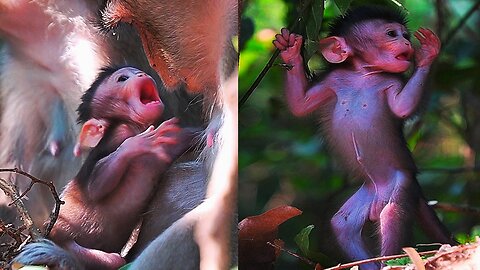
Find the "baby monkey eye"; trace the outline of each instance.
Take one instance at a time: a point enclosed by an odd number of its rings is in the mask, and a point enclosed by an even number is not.
[[[129,77],[125,75],[120,75],[117,80],[117,82],[121,82],[126,81]]]
[[[391,37],[396,37],[397,35],[395,31],[391,30],[387,32],[387,35]]]

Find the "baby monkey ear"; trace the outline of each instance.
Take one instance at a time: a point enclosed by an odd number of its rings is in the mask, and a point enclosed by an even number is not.
[[[352,53],[351,48],[347,44],[344,38],[335,36],[331,36],[320,40],[319,42],[320,50],[322,54],[327,61],[331,63],[340,63],[346,60]]]
[[[108,122],[104,120],[101,120],[93,118],[83,124],[74,149],[74,156],[80,156],[83,149],[93,148],[98,145],[98,144],[103,137],[105,133],[105,131],[108,126]]]

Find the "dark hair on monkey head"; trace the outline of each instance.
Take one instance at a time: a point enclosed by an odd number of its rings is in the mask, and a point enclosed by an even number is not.
[[[103,81],[109,77],[118,70],[127,66],[109,66],[107,67],[103,67],[97,76],[95,80],[91,85],[90,88],[85,91],[81,98],[81,104],[78,106],[77,111],[78,115],[77,122],[81,124],[85,123],[87,121],[92,118],[92,110],[91,105],[95,94],[98,88]]]
[[[364,21],[377,19],[384,20],[388,22],[396,22],[406,26],[408,20],[404,11],[394,7],[390,7],[371,5],[365,6],[360,6],[356,8],[348,10],[345,15],[339,16],[333,20],[329,27],[329,36],[343,36],[348,35],[352,27],[357,24]]]

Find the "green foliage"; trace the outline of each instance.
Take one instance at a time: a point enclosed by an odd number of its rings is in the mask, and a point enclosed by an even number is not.
[[[309,237],[311,232],[314,227],[314,225],[309,225],[300,231],[294,238],[295,242],[300,249],[304,255],[308,257],[310,253],[310,242]]]
[[[133,263],[129,263],[127,264],[126,264],[119,268],[118,270],[128,270],[131,266]]]
[[[475,242],[478,240],[476,239],[480,237],[480,225],[479,225],[472,227],[470,234],[462,233],[458,234],[457,237],[457,241],[461,244],[463,244]]]
[[[386,261],[385,264],[388,266],[397,266],[406,265],[412,263],[409,257],[403,257],[405,258],[400,258]]]
[[[338,8],[340,10],[341,14],[345,14],[347,10],[348,10],[350,6],[353,1],[354,0],[334,0],[335,4]]]
[[[309,9],[309,13],[307,18],[306,29],[306,35],[307,37],[304,42],[304,46],[305,50],[304,57],[306,62],[315,54],[318,48],[318,44],[320,31],[322,25],[324,9],[324,0],[313,0]]]

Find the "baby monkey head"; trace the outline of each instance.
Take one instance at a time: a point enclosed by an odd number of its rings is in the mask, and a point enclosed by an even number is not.
[[[122,123],[133,123],[142,126],[146,126],[150,125],[160,118],[163,112],[164,106],[159,96],[155,81],[148,75],[144,72],[136,68],[127,66],[128,67],[109,67],[102,69],[97,78],[92,84],[82,97],[82,101],[77,110],[79,114],[78,122],[82,124],[92,118],[105,120],[109,123],[119,122]]]
[[[407,20],[405,14],[401,11],[397,9],[374,6],[363,6],[358,8],[350,10],[343,16],[336,18],[330,26],[330,35],[326,38],[320,40],[320,50],[327,61],[331,63],[341,63],[343,62],[353,64],[356,68],[365,67],[377,71],[396,73],[404,72],[409,68],[414,51],[410,41],[410,34],[406,26]]]

